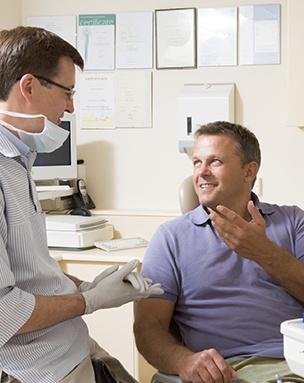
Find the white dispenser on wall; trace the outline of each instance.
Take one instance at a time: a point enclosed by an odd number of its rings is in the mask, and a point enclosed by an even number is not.
[[[214,121],[223,120],[231,122],[234,122],[235,115],[234,104],[234,83],[211,83],[209,84],[184,84],[178,99],[179,119],[179,151],[182,153],[192,154],[192,149],[194,141],[194,137],[193,136],[198,127],[203,124]]]

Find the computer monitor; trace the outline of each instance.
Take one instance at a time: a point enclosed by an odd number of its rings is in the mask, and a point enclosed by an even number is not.
[[[62,146],[53,152],[49,153],[38,153],[32,169],[32,175],[35,181],[58,180],[69,180],[77,178],[77,161],[76,138],[76,119],[74,114],[65,113],[60,124],[61,128],[68,130],[70,134]]]

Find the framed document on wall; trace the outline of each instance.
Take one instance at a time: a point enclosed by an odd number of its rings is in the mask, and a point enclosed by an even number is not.
[[[159,69],[196,68],[197,64],[196,39],[196,8],[181,8],[179,9],[167,9],[155,10],[156,51],[156,68]]]

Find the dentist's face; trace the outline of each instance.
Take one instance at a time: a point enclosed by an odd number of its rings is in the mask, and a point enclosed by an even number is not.
[[[34,110],[33,114],[43,114],[52,122],[57,125],[61,122],[64,112],[68,112],[70,113],[74,112],[74,106],[73,99],[70,99],[67,91],[55,85],[49,84],[48,86],[42,85],[38,79],[34,78],[33,80],[36,92],[36,96],[34,100],[35,104],[33,106]],[[75,66],[72,60],[67,57],[62,57],[60,63],[60,70],[58,76],[51,79],[57,83],[69,88],[73,88],[75,84]]]
[[[236,150],[235,140],[226,135],[201,135],[196,139],[193,150],[193,164],[194,168],[193,177],[194,188],[202,205],[215,209],[217,205],[221,204],[235,211],[238,211],[238,207],[248,195],[250,192],[250,187],[246,178],[247,166],[243,167],[239,156]]]

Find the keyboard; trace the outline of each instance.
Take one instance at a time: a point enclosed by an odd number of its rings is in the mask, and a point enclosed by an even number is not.
[[[140,237],[134,237],[130,238],[126,238],[107,240],[99,241],[95,241],[94,244],[96,247],[102,250],[110,252],[113,251],[128,249],[143,247],[145,247],[148,245],[148,241]]]
[[[72,188],[68,185],[47,185],[43,186],[36,186],[36,188],[37,192],[41,192],[45,191],[48,192],[69,190]]]

